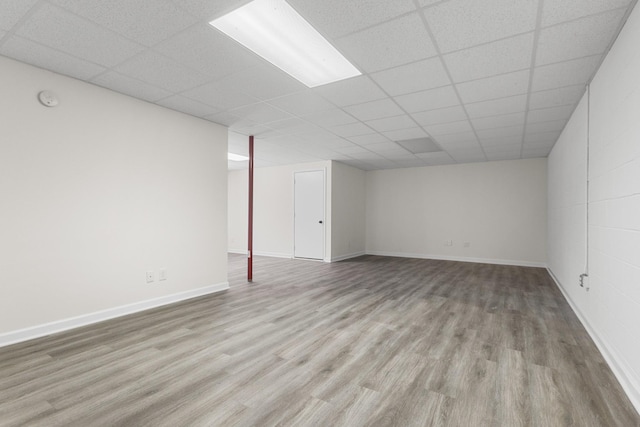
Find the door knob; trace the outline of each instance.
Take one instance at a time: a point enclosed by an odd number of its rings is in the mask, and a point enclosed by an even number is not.
[[[324,222],[321,220],[320,219],[319,224],[322,224]]]

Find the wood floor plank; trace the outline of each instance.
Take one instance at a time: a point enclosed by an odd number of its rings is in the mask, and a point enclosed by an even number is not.
[[[262,257],[254,257],[254,283],[244,282],[245,256],[229,256],[229,290],[0,349],[0,427],[29,426],[351,426],[640,426],[640,419],[600,353],[544,269],[419,259],[364,256],[332,264]]]

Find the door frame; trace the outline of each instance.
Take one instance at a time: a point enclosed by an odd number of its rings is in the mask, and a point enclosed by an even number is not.
[[[292,226],[293,230],[292,253],[294,259],[325,262],[326,258],[326,248],[327,226],[326,214],[327,210],[327,167],[314,169],[293,171],[293,177],[292,181],[293,185],[293,221]],[[296,236],[295,227],[296,223],[295,210],[296,205],[295,202],[296,194],[295,173],[303,173],[307,172],[323,172],[323,210],[322,214],[323,228],[323,240],[322,259],[302,258],[296,256],[295,247]]]

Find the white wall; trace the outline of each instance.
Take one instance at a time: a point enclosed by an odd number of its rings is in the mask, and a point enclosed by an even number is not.
[[[293,257],[294,227],[294,187],[293,180],[295,171],[326,170],[326,185],[327,191],[325,207],[326,214],[325,231],[325,261],[331,258],[331,221],[329,213],[331,212],[331,161],[318,162],[261,168],[255,168],[254,176],[254,254],[289,258]],[[228,234],[228,247],[230,252],[247,253],[247,194],[248,170],[243,170],[228,171]],[[256,151],[259,144],[259,139],[256,143]]]
[[[637,335],[640,322],[640,58],[637,51],[640,38],[640,10],[636,7],[592,82],[590,86],[590,100],[584,99],[549,157],[549,208],[549,267],[577,313],[589,331],[636,407],[640,411],[640,340]],[[573,228],[572,221],[580,219],[579,205],[585,202],[572,192],[584,194],[585,176],[584,160],[587,147],[587,132],[589,136],[589,230],[588,239],[589,269],[588,292],[578,286],[578,274],[585,270],[580,261],[584,256],[580,242],[585,239],[583,227]],[[587,102],[589,106],[588,121],[585,113]],[[575,242],[567,243],[564,238]]]
[[[226,251],[227,132],[224,127],[156,106],[63,76],[0,57],[0,115],[2,122],[0,129],[0,281],[0,345],[134,310],[227,287]],[[36,96],[43,89],[53,90],[59,96],[60,106],[47,109],[38,103]],[[153,270],[157,276],[159,268],[167,268],[168,280],[147,285],[144,271]]]
[[[366,172],[339,162],[333,161],[332,166],[332,209],[331,213],[332,229],[331,260],[335,261],[365,254],[365,223],[366,211],[365,196]]]
[[[546,265],[546,159],[520,160],[373,171],[367,172],[366,216],[366,252],[372,254],[461,260],[522,265]],[[444,246],[450,239],[453,245]],[[463,245],[469,241],[469,248]]]

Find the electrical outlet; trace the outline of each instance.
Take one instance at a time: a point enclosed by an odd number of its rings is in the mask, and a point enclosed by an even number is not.
[[[155,276],[153,271],[147,271],[146,274],[146,279],[147,283],[150,283],[155,281]]]
[[[167,272],[165,268],[163,268],[159,270],[159,280],[162,281],[167,280]]]

